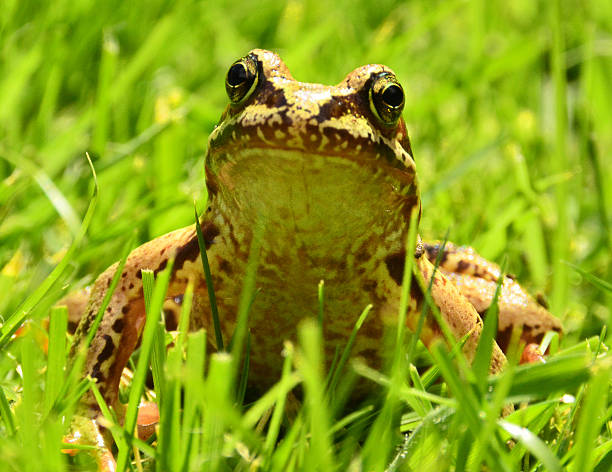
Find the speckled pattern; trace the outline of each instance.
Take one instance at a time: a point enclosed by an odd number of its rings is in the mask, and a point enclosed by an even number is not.
[[[325,280],[325,347],[329,359],[337,348],[343,348],[361,310],[370,303],[374,306],[357,338],[353,353],[378,366],[386,354],[381,342],[386,329],[396,324],[410,214],[421,211],[416,168],[403,119],[383,123],[372,102],[372,84],[382,75],[394,75],[385,65],[366,65],[350,73],[336,87],[296,82],[277,54],[255,49],[247,57],[256,64],[257,76],[247,99],[228,105],[210,138],[206,162],[210,205],[201,218],[224,337],[227,341],[234,330],[238,303],[255,225],[261,225],[263,238],[256,281],[259,291],[250,313],[249,326],[252,338],[250,384],[264,389],[280,377],[282,341],[295,338],[298,322],[317,313],[317,283]],[[140,269],[160,271],[172,256],[175,261],[168,297],[171,304],[179,300],[189,279],[196,283],[191,328],[208,327],[209,341],[213,344],[209,304],[193,226],[169,233],[139,247],[130,254],[118,286],[87,355],[85,373],[97,379],[106,401],[116,403],[119,377],[140,336],[145,319]],[[454,253],[448,250],[440,271],[435,272],[429,258],[433,251],[415,251],[415,265],[428,283],[433,276],[432,297],[457,339],[472,332],[464,348],[471,360],[482,325],[477,309],[461,293],[468,277],[494,284],[495,276],[488,277],[472,264],[472,271],[451,262]],[[117,268],[114,264],[98,278],[91,292],[90,301],[76,333],[75,347],[81,344]],[[412,287],[407,322],[410,328],[416,325],[424,295],[416,285]],[[441,337],[439,327],[429,317],[421,336],[426,345]],[[491,371],[499,371],[505,363],[504,353],[495,345]],[[481,299],[491,301],[491,295],[482,288]],[[541,324],[542,328],[558,329],[558,323]],[[508,294],[519,285],[509,279]],[[91,395],[83,402],[95,409]],[[523,325],[536,326],[531,320]]]
[[[451,243],[444,244],[437,242],[424,244],[427,256],[434,264],[442,247],[443,251],[439,258],[439,269],[447,278],[453,282],[481,315],[485,314],[493,299],[501,275],[499,266],[483,258],[475,252],[473,248],[464,246],[458,247]],[[527,344],[540,342],[547,331],[555,331],[561,333],[562,329],[560,321],[548,312],[547,308],[541,300],[535,300],[511,275],[505,275],[501,284],[501,289],[498,302],[498,333],[497,342],[503,350],[507,347],[513,326],[521,326],[521,339]]]

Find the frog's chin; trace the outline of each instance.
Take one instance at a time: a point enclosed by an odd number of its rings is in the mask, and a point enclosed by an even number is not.
[[[410,175],[386,166],[383,160],[367,159],[362,155],[349,157],[321,155],[292,150],[276,150],[252,148],[240,150],[229,158],[218,160],[219,166],[211,166],[208,175],[217,191],[215,200],[228,219],[250,225],[260,222],[275,232],[277,238],[298,237],[304,245],[318,245],[323,238],[327,243],[331,241],[340,246],[350,246],[351,239],[366,234],[378,234],[382,239],[392,234],[397,235],[407,230],[410,211],[419,205],[417,185]]]

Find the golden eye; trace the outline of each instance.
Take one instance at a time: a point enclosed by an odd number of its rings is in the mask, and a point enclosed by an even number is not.
[[[400,117],[403,110],[405,96],[402,88],[394,75],[388,72],[383,72],[373,77],[370,88],[369,95],[370,108],[373,114],[384,124],[390,126],[395,124]]]
[[[241,103],[249,97],[257,85],[258,71],[258,65],[256,60],[252,55],[248,55],[235,62],[228,70],[225,83],[227,94],[232,104],[237,105]]]

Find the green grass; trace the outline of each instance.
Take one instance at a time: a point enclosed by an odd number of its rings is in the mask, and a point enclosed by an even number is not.
[[[50,309],[63,294],[84,286],[116,259],[135,233],[139,243],[193,222],[193,201],[204,205],[203,160],[208,136],[226,103],[223,79],[229,65],[254,46],[277,50],[298,80],[335,83],[360,64],[379,61],[394,68],[406,92],[405,112],[423,193],[422,235],[471,245],[496,262],[507,256],[507,270],[550,298],[551,310],[563,320],[566,333],[548,365],[509,367],[501,377],[486,379],[464,367],[443,348],[410,350],[410,359],[433,366],[424,372],[404,363],[400,348],[393,369],[381,373],[351,362],[330,375],[321,365],[321,333],[314,322],[301,324],[296,344],[287,344],[282,379],[268,392],[246,405],[232,399],[241,379],[236,357],[206,352],[203,333],[182,334],[166,354],[159,331],[149,334],[139,359],[151,348],[162,421],[156,447],[129,438],[120,426],[113,427],[122,461],[133,461],[131,444],[138,447],[147,470],[417,470],[513,470],[609,470],[612,465],[610,366],[605,328],[612,318],[610,209],[612,205],[612,133],[612,5],[608,0],[518,1],[306,2],[96,2],[85,0],[44,2],[5,0],[0,11],[0,458],[0,470],[70,470],[94,467],[85,453],[71,459],[59,450],[78,395],[90,385],[66,376],[65,312]],[[368,404],[347,407],[344,400],[361,375],[381,384],[379,395]],[[502,420],[497,414],[508,398],[526,405]],[[243,325],[231,352],[248,351],[249,336]],[[298,404],[289,393],[298,383],[304,387],[304,401]],[[253,287],[244,293],[242,317],[247,318]],[[12,336],[24,319],[32,320],[25,336]],[[41,351],[48,334],[42,322],[50,316],[48,357]],[[138,379],[131,392],[142,388],[143,368],[137,362]],[[326,382],[332,379],[333,401],[327,402]],[[96,184],[85,153],[90,155],[98,177]]]

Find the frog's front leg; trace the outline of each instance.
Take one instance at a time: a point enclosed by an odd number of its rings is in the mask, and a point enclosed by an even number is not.
[[[501,275],[499,266],[483,258],[470,247],[464,246],[459,247],[449,242],[443,245],[439,242],[424,243],[424,249],[429,260],[433,263],[439,259],[439,269],[447,278],[451,280],[481,315],[485,314],[492,302]],[[519,326],[521,330],[521,339],[527,344],[540,342],[545,332],[553,330],[560,333],[562,329],[560,321],[550,313],[542,303],[537,301],[511,276],[505,275],[501,285],[501,290],[498,300],[499,316],[497,342],[505,351],[509,342],[513,326]]]
[[[119,383],[123,369],[137,344],[145,322],[145,313],[141,269],[150,269],[157,273],[165,268],[171,257],[175,259],[167,297],[175,297],[183,294],[188,281],[191,277],[198,287],[195,294],[200,297],[204,293],[200,288],[205,286],[197,235],[193,225],[162,236],[135,249],[129,255],[116,288],[106,309],[99,327],[87,352],[84,373],[97,380],[100,391],[109,404],[117,407],[117,395]],[[77,329],[73,351],[73,356],[84,342],[90,327],[97,314],[117,269],[116,263],[98,277],[92,289],[87,309]],[[202,226],[206,245],[210,246],[218,233],[213,224],[204,222]],[[88,392],[82,403],[95,410],[96,404],[92,394]],[[206,304],[198,300],[194,307],[202,311],[207,309]],[[203,318],[205,314],[192,312],[193,318]]]
[[[471,333],[462,348],[469,362],[473,360],[483,326],[482,320],[472,304],[464,297],[457,288],[441,271],[437,270],[427,257],[417,251],[415,263],[427,286],[432,299],[439,310],[442,317],[457,340],[462,339],[466,334]],[[426,326],[421,335],[421,339],[429,347],[433,341],[444,339],[439,327],[435,323],[432,318],[428,317]],[[490,373],[499,373],[506,364],[506,357],[498,345],[494,343],[491,358]],[[416,312],[408,321],[409,325],[413,330],[420,313]]]

